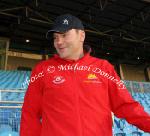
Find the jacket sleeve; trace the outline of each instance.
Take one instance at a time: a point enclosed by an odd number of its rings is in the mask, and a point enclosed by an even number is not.
[[[128,91],[123,83],[124,82],[121,82],[119,77],[116,73],[113,67],[110,64],[110,77],[111,77],[108,81],[109,87],[109,91],[110,103],[112,110],[117,117],[120,118],[124,118],[128,121],[127,122],[136,126],[146,132],[150,132],[150,115],[144,111],[144,109],[138,102],[134,100]]]
[[[41,130],[41,114],[42,96],[42,79],[44,75],[43,76],[43,71],[37,66],[32,72],[30,79],[30,83],[27,90],[25,95],[24,102],[22,109],[21,121],[20,132],[20,136],[40,136]]]

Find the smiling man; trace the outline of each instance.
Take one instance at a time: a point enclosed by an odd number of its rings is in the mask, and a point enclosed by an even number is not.
[[[54,43],[54,47],[55,47],[58,53],[61,58],[73,60],[77,60],[82,57],[83,57],[83,45],[85,37],[84,27],[79,19],[73,16],[68,15],[65,19],[63,16],[62,16],[57,19],[56,22],[53,27],[52,30],[48,31],[48,33],[53,32]]]
[[[54,33],[54,46],[56,49],[60,57],[66,59],[78,60],[79,58],[83,57],[83,44],[85,36],[85,34],[83,30],[81,30],[71,29],[64,33]]]
[[[76,17],[69,14],[67,14],[57,17],[51,30],[48,31],[47,36],[48,37],[53,35],[54,43],[57,53],[54,57],[40,63],[33,69],[31,79],[36,75],[42,71],[44,75],[30,83],[26,93],[22,110],[20,136],[112,136],[112,117],[111,112],[113,112],[117,117],[126,119],[129,123],[137,126],[141,129],[147,132],[150,132],[150,117],[148,113],[146,113],[141,105],[133,99],[126,88],[120,80],[113,67],[110,63],[105,60],[100,59],[90,56],[90,50],[88,51],[84,49],[85,31],[82,22]]]

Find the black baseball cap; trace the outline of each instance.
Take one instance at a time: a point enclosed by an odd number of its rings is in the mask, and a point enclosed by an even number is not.
[[[80,19],[70,14],[63,14],[65,15],[61,15],[57,17],[52,27],[52,29],[48,30],[48,32],[46,34],[46,38],[49,39],[50,34],[54,32],[56,32],[63,33],[69,30],[74,29],[84,30],[84,27]]]

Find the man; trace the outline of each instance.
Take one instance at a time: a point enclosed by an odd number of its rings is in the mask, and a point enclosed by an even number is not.
[[[130,123],[149,133],[150,131],[150,117],[143,109],[141,105],[132,99],[126,88],[117,75],[112,65],[105,60],[100,59],[90,56],[90,52],[86,52],[83,47],[85,36],[84,28],[81,21],[77,18],[69,14],[58,16],[52,29],[48,31],[47,36],[53,33],[54,45],[58,54],[51,58],[38,64],[33,70],[30,80],[30,84],[26,93],[22,110],[21,125],[20,136],[112,136],[112,120],[111,111],[118,117],[127,119],[126,120]]]

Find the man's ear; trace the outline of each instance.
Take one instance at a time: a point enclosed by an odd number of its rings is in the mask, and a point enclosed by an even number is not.
[[[85,38],[85,31],[81,30],[80,31],[80,41],[83,42],[84,42]]]

